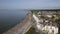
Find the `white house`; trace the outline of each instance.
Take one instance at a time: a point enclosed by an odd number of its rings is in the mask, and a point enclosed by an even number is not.
[[[40,21],[37,16],[33,14],[33,18],[35,19],[36,23],[36,25],[37,29],[43,31],[48,32],[48,34],[57,34],[58,32],[58,27],[57,26],[47,25],[46,25],[39,23]],[[49,20],[45,21],[46,22],[49,22],[47,21]],[[51,16],[50,15],[50,17],[51,17]],[[46,24],[47,24],[48,23],[46,23]]]

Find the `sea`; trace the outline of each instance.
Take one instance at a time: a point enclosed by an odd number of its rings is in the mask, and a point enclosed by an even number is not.
[[[30,10],[11,10],[3,9],[1,10],[0,11],[0,34],[1,34],[6,31],[17,25],[19,23],[25,18],[29,11]]]

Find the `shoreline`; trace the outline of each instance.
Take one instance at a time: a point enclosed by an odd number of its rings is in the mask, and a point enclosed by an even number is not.
[[[22,29],[23,30],[22,27],[24,27],[24,24],[26,26],[28,22],[29,25],[32,25],[30,24],[31,21],[30,21],[31,20],[31,15],[28,13],[28,15],[26,15],[26,17],[22,21],[15,26],[2,34],[20,34]],[[26,25],[25,24],[26,24]],[[28,26],[27,27],[28,27]]]

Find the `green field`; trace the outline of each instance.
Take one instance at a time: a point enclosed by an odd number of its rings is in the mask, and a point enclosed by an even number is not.
[[[34,28],[31,27],[27,33],[25,34],[38,34],[38,32],[36,32]]]
[[[40,11],[35,10],[30,11],[34,14],[36,14]]]

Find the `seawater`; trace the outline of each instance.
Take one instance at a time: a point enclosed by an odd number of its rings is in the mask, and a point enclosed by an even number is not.
[[[13,27],[22,21],[28,13],[28,10],[0,10],[0,33],[2,33]]]

